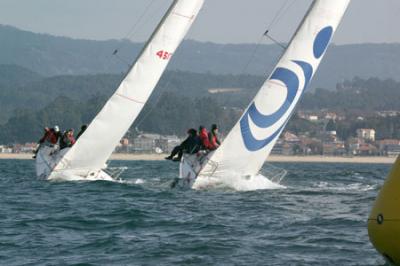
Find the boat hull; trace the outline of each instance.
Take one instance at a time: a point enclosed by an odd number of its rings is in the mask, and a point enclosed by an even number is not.
[[[171,186],[173,187],[188,188],[188,189],[192,188],[196,180],[198,175],[202,169],[207,163],[212,153],[200,153],[196,154],[184,154],[181,159],[179,173],[179,178],[175,179]]]
[[[113,178],[103,170],[96,170],[90,171],[86,169],[80,170],[64,170],[58,171],[54,169],[60,162],[69,149],[58,150],[57,147],[43,146],[39,150],[36,156],[35,166],[36,170],[37,177],[41,179],[54,180],[66,180],[70,181],[75,180],[95,180],[114,181],[115,179]]]
[[[35,168],[37,177],[43,179],[48,179],[52,173],[57,164],[58,164],[64,155],[68,150],[68,148],[60,151],[56,147],[52,146],[44,146],[40,147],[36,155]]]

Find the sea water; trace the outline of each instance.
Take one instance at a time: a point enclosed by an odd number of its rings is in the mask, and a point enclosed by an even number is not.
[[[383,261],[369,242],[367,232],[367,218],[374,200],[389,170],[391,165],[289,163],[273,164],[286,170],[287,174],[280,185],[274,184],[269,188],[261,175],[257,182],[265,189],[244,191],[217,188],[205,190],[171,190],[168,185],[178,174],[178,165],[171,162],[113,162],[112,166],[128,167],[117,182],[98,181],[92,182],[52,182],[36,179],[33,161],[0,160],[0,265],[244,265],[384,265]],[[244,187],[239,183],[237,188]]]

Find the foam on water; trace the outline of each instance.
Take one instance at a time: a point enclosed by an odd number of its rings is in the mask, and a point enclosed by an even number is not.
[[[327,182],[320,182],[316,184],[316,187],[319,188],[328,190],[345,191],[368,191],[376,189],[377,186],[375,185],[358,183],[342,184],[334,184]]]
[[[145,182],[143,179],[139,178],[135,180],[134,183],[135,184],[144,184]]]
[[[193,187],[195,189],[225,188],[232,189],[238,191],[249,191],[262,190],[281,189],[285,189],[286,187],[277,183],[273,182],[266,177],[260,174],[253,176],[236,176],[232,174],[228,176],[220,178],[212,177],[203,177],[198,179],[195,183]]]
[[[114,179],[110,177],[107,177],[109,178],[103,176],[101,177],[96,176],[92,177],[84,177],[67,172],[59,172],[61,173],[53,174],[49,180],[50,181],[64,182],[79,181],[103,181],[116,182],[120,182],[120,180],[118,179]]]
[[[77,265],[131,265],[133,261],[138,265],[357,265],[373,266],[386,264],[369,242],[366,226],[366,220],[372,204],[390,169],[390,165],[287,163],[277,163],[288,172],[283,182],[287,189],[235,193],[235,188],[239,190],[280,188],[275,181],[271,183],[261,175],[247,180],[229,178],[232,182],[220,189],[201,191],[170,189],[169,185],[179,169],[177,165],[164,162],[147,162],[143,161],[115,162],[116,166],[128,166],[127,170],[117,182],[44,182],[36,178],[33,161],[0,160],[0,221],[1,265],[62,265],[66,263]],[[270,180],[275,180],[266,166],[261,173]],[[359,180],[353,176],[357,171],[365,177]],[[336,189],[347,188],[345,192]]]
[[[81,181],[88,182],[100,181],[113,182],[122,184],[133,185],[141,185],[145,183],[145,180],[139,178],[132,180],[126,180],[119,178],[114,178],[108,177],[110,178],[100,177],[84,177],[70,173],[60,173],[56,175],[53,175],[51,179],[49,179],[49,181],[60,182],[83,182]]]

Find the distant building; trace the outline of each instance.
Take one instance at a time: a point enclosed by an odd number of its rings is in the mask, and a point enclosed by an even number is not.
[[[371,141],[375,141],[375,135],[376,133],[374,129],[358,129],[357,132],[357,137],[362,139]]]
[[[25,143],[24,145],[20,146],[20,148],[19,152],[22,153],[32,153],[36,150],[37,144],[38,143]]]
[[[380,154],[392,157],[396,157],[400,155],[400,140],[396,139],[386,139],[377,142],[379,149]]]
[[[383,117],[395,117],[400,115],[400,111],[380,111],[376,113],[378,114],[376,115]]]
[[[165,153],[169,152],[177,145],[182,141],[176,136],[167,136],[156,134],[151,134],[145,133],[141,134],[134,138],[129,140],[125,138],[121,140],[120,145],[116,148],[116,152],[129,153]]]
[[[316,115],[307,115],[305,119],[312,122],[317,122],[319,119],[320,118]]]
[[[284,141],[282,139],[278,139],[276,143],[272,149],[271,152],[272,155],[283,155],[283,147]]]
[[[8,146],[0,145],[0,153],[5,153],[9,154],[7,153],[11,153],[13,152],[12,148],[6,147]]]
[[[333,130],[334,131],[321,131],[319,134],[319,138],[324,142],[328,142],[332,143],[338,141],[337,132]]]
[[[369,156],[378,155],[379,151],[378,148],[371,144],[367,143],[362,143],[356,152],[357,155],[365,156]]]
[[[341,156],[345,154],[346,154],[346,152],[345,145],[343,141],[334,141],[336,142],[323,143],[323,155],[328,156]]]
[[[287,131],[287,132],[284,133],[282,138],[285,142],[294,143],[300,143],[300,141],[299,137],[292,133]]]
[[[328,120],[334,120],[334,122],[337,118],[337,114],[332,112],[327,112],[325,115],[325,119]]]
[[[386,148],[386,155],[390,157],[398,157],[400,154],[400,145],[388,145]]]
[[[359,138],[349,138],[347,141],[347,149],[349,154],[352,155],[357,155],[359,149],[362,144],[366,142],[363,139]]]

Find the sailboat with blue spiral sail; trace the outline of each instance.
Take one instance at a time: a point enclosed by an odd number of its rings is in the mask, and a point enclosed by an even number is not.
[[[207,183],[223,182],[227,183],[231,182],[233,176],[248,178],[256,176],[264,164],[277,140],[284,129],[295,109],[296,105],[306,90],[318,67],[351,0],[314,0],[307,13],[275,68],[237,123],[229,133],[219,148],[215,151],[203,156],[195,155],[185,155],[180,165],[180,183],[185,184],[195,189],[205,187]]]
[[[150,38],[116,91],[73,146],[60,151],[54,147],[44,146],[38,151],[36,158],[36,168],[37,176],[42,178],[53,179],[68,177],[72,176],[77,178],[110,180],[114,178],[107,171],[107,161],[118,144],[136,119],[155,87],[173,55],[197,16],[205,0],[174,0],[167,12]]]

